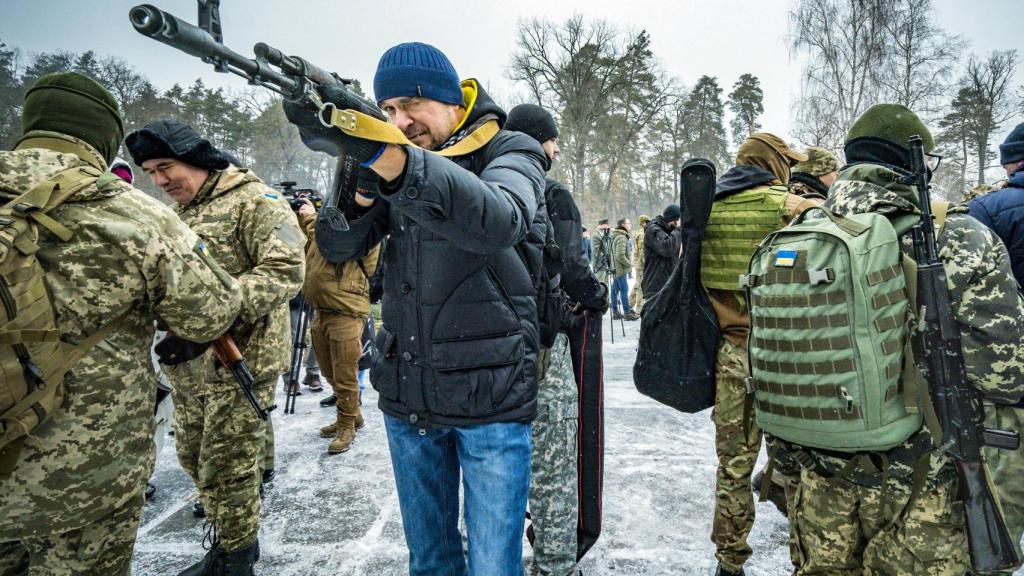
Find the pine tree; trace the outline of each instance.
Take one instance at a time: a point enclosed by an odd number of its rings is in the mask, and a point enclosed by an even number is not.
[[[764,113],[763,100],[763,92],[758,78],[751,74],[743,74],[734,85],[729,95],[728,108],[733,115],[730,124],[733,140],[737,146],[749,136],[762,128],[758,118]]]
[[[709,159],[717,165],[720,170],[729,165],[729,159],[724,121],[724,106],[721,99],[722,90],[716,78],[704,75],[700,78],[692,90],[684,106],[684,123],[688,136],[688,147],[691,156]]]

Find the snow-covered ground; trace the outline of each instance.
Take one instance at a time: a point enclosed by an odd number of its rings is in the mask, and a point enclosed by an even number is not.
[[[635,392],[631,376],[640,322],[626,322],[624,338],[617,322],[615,344],[609,342],[607,321],[605,325],[606,423],[604,522],[602,537],[580,565],[587,576],[712,575],[715,569],[714,549],[709,540],[716,461],[709,410],[695,415],[680,414]],[[406,552],[381,413],[376,407],[376,393],[368,386],[363,407],[366,423],[351,451],[334,457],[326,454],[327,440],[318,438],[317,429],[330,421],[332,412],[317,405],[322,395],[307,393],[298,398],[296,415],[273,412],[277,443],[276,460],[277,475],[264,500],[260,537],[262,557],[256,568],[262,576],[397,576],[407,574]],[[175,574],[202,557],[202,521],[192,516],[191,505],[196,496],[193,484],[179,466],[171,438],[158,459],[154,482],[159,486],[155,499],[147,504],[138,535],[133,573],[143,576]],[[757,503],[757,519],[749,539],[754,552],[745,569],[750,576],[789,574],[786,521],[770,503]],[[284,405],[283,393],[278,391],[278,406]]]

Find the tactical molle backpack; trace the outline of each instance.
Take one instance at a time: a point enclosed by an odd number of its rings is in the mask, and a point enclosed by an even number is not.
[[[870,213],[840,216],[822,208],[811,208],[791,225],[769,235],[750,258],[749,273],[741,277],[740,285],[748,290],[751,318],[748,391],[755,393],[757,423],[764,431],[786,441],[803,446],[845,452],[882,451],[901,443],[922,426],[921,403],[926,395],[916,374],[909,346],[910,328],[907,278],[914,279],[914,262],[902,254],[896,231],[886,216]],[[805,219],[812,212],[824,214],[825,218]]]
[[[101,173],[92,167],[81,166],[65,170],[25,192],[0,207],[0,334],[0,474],[5,466],[12,466],[22,439],[44,421],[63,402],[63,377],[90,347],[108,334],[113,323],[96,332],[76,347],[60,342],[54,307],[44,281],[44,271],[36,258],[40,224],[65,242],[71,238],[72,232],[46,214],[77,192],[96,181]]]

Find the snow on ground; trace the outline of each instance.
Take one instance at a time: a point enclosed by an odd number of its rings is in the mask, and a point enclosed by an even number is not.
[[[709,540],[716,461],[710,410],[693,415],[678,413],[635,392],[631,376],[640,322],[625,322],[625,338],[617,322],[615,344],[611,344],[605,322],[606,430],[604,521],[602,537],[580,565],[587,576],[712,575],[715,567],[714,548]],[[276,477],[265,497],[260,536],[262,557],[256,568],[264,576],[397,576],[407,574],[407,556],[385,434],[375,391],[367,387],[363,407],[366,424],[349,453],[327,456],[327,441],[319,438],[316,430],[330,421],[333,412],[317,405],[322,395],[307,392],[298,398],[296,415],[273,411],[276,436]],[[203,522],[193,517],[190,507],[197,495],[191,481],[177,463],[172,437],[158,458],[154,480],[159,489],[154,500],[147,504],[138,535],[133,566],[135,575],[148,576],[175,574],[202,557]],[[754,552],[745,569],[752,576],[789,574],[786,521],[770,503],[757,503],[757,518],[749,540]],[[277,404],[284,406],[284,397],[279,386]]]

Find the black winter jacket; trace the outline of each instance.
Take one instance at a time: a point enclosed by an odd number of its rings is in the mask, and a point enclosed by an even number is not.
[[[585,254],[583,245],[581,217],[571,193],[558,181],[546,179],[545,198],[549,217],[554,230],[555,240],[561,251],[561,266],[558,271],[560,280],[560,285],[570,300],[591,309],[603,310],[607,299],[606,288],[599,281],[590,268],[588,259]]]
[[[663,216],[657,215],[646,227],[644,237],[644,268],[641,287],[645,299],[652,298],[666,283],[678,258],[681,244],[681,238],[679,229],[670,229]]]
[[[1024,172],[1019,171],[1011,178],[1005,188],[981,196],[970,202],[968,206],[970,215],[980,221],[994,231],[1004,243],[1008,251],[1012,269],[1019,286],[1024,286]]]
[[[413,147],[405,147],[408,157],[403,178],[382,188],[381,198],[368,211],[350,219],[350,228],[337,243],[344,258],[359,258],[390,233],[383,259],[385,265],[382,327],[375,340],[380,357],[371,371],[371,382],[378,392],[381,411],[419,427],[443,427],[532,420],[536,414],[538,334],[536,293],[531,276],[516,246],[525,239],[535,219],[544,184],[545,155],[538,142],[521,133],[500,131],[484,146],[468,154],[450,159]],[[502,124],[506,115],[480,88],[464,126],[471,127],[486,114],[496,114]],[[526,249],[525,257],[541,260],[540,250]]]

